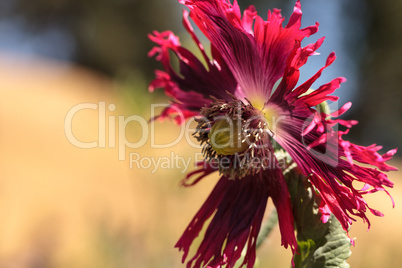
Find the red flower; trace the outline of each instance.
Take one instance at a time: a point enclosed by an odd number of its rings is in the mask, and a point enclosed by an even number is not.
[[[164,118],[173,116],[179,124],[188,118],[201,115],[196,138],[204,145],[205,163],[200,163],[200,168],[187,176],[184,184],[193,185],[207,175],[218,170],[223,176],[175,246],[184,251],[183,262],[186,258],[191,244],[199,234],[205,222],[212,217],[204,238],[196,253],[188,263],[187,267],[218,267],[226,263],[231,268],[239,258],[244,247],[247,251],[243,263],[252,268],[255,260],[255,245],[268,198],[271,197],[277,209],[283,245],[295,252],[297,245],[295,237],[291,204],[280,161],[274,154],[280,147],[287,151],[303,174],[308,177],[322,198],[320,211],[324,213],[322,219],[327,220],[329,210],[334,214],[346,231],[356,216],[368,221],[366,214],[368,208],[376,216],[383,216],[379,212],[368,207],[363,195],[381,190],[387,192],[384,187],[393,187],[392,183],[382,171],[397,170],[385,163],[395,154],[396,149],[381,155],[376,152],[382,148],[375,145],[365,147],[356,145],[342,139],[348,131],[338,131],[335,126],[342,125],[349,128],[358,122],[334,119],[348,110],[352,104],[348,103],[331,114],[316,107],[327,100],[336,101],[338,97],[329,95],[335,91],[345,79],[337,78],[313,91],[309,90],[312,85],[335,59],[334,52],[329,55],[326,64],[312,77],[298,87],[299,70],[323,43],[324,38],[302,48],[301,41],[318,31],[318,24],[300,30],[301,12],[299,0],[295,4],[294,11],[285,27],[279,10],[269,11],[267,22],[258,16],[253,5],[245,10],[242,17],[236,0],[232,5],[226,0],[181,0],[191,11],[183,11],[183,24],[201,52],[205,65],[189,51],[181,46],[178,38],[169,31],[161,33],[155,32],[148,37],[157,44],[149,53],[163,64],[165,71],[156,71],[156,78],[150,85],[150,90],[161,87],[174,101],[159,117]],[[189,16],[211,43],[211,59],[207,54],[189,22]],[[176,55],[179,61],[180,74],[176,73],[170,62],[170,50]],[[354,188],[353,181],[363,182],[365,186],[361,189]],[[229,125],[236,133],[225,131]],[[378,169],[364,166],[358,163],[373,165]],[[188,179],[198,175],[191,184]],[[253,166],[255,158],[260,162]]]

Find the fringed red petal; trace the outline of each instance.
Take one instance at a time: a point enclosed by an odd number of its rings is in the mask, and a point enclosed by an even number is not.
[[[225,265],[232,268],[240,257],[244,247],[247,249],[243,264],[250,268],[254,267],[255,257],[255,248],[257,239],[269,195],[271,196],[278,212],[279,223],[282,236],[282,244],[286,247],[291,246],[293,253],[297,247],[294,231],[293,219],[289,194],[286,183],[280,170],[268,170],[252,176],[247,176],[240,180],[231,180],[226,177],[222,177],[204,204],[189,225],[176,245],[179,249],[184,251],[183,262],[187,257],[190,247],[194,240],[199,234],[208,218],[213,217],[207,229],[204,237],[195,255],[189,261],[186,267],[218,267]]]

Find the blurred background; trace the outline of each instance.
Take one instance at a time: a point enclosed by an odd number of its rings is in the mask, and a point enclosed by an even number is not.
[[[139,121],[128,124],[126,128],[120,129],[119,116],[141,115],[147,121],[151,115],[151,104],[168,103],[161,90],[149,95],[147,88],[154,75],[153,71],[162,67],[146,55],[153,45],[146,37],[153,30],[174,30],[186,47],[195,47],[181,25],[182,6],[174,0],[85,0],[0,0],[0,268],[80,268],[185,267],[180,263],[181,255],[173,246],[216,182],[218,177],[208,177],[193,188],[182,188],[178,186],[185,173],[183,167],[168,166],[164,169],[142,168],[130,162],[130,152],[145,159],[171,158],[172,153],[191,160],[190,171],[197,151],[184,140],[171,148],[153,149],[149,139],[140,149],[126,149],[124,160],[119,157],[119,131],[123,130],[129,142],[140,142],[146,128]],[[337,91],[341,104],[351,100],[354,106],[344,117],[360,120],[347,137],[352,141],[366,146],[375,143],[384,145],[383,152],[402,145],[402,107],[401,103],[402,63],[402,1],[346,0],[330,1],[302,0],[303,27],[320,21],[320,31],[304,44],[310,43],[325,35],[326,40],[320,50],[321,56],[312,57],[302,71],[301,81],[305,81],[320,68],[331,51],[336,51],[338,59],[320,78],[316,86],[343,75],[349,80]],[[372,217],[372,229],[366,233],[367,226],[360,221],[353,225],[350,235],[357,238],[349,262],[352,267],[397,267],[402,261],[400,251],[402,232],[402,185],[399,171],[388,174],[396,186],[390,191],[396,202],[395,210],[385,193],[378,193],[367,198],[372,207],[384,212],[385,218]],[[289,267],[290,251],[281,248],[279,232],[277,228],[258,252],[260,267]],[[65,119],[70,109],[81,103],[95,104],[97,108],[81,110],[72,119],[72,133],[78,140],[98,143],[97,148],[81,149],[70,143],[65,134]],[[280,8],[287,19],[293,10],[294,1],[264,0],[239,0],[242,9],[253,3],[264,20],[268,8]],[[155,142],[159,144],[173,142],[181,132],[173,122],[155,123]],[[391,164],[402,168],[399,152]],[[104,128],[106,144],[101,145],[100,136]],[[106,121],[99,120],[102,112]],[[107,108],[100,113],[103,103]]]

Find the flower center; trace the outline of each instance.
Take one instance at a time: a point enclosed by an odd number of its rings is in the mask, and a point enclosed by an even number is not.
[[[278,107],[271,105],[269,105],[263,109],[262,112],[267,124],[267,127],[272,137],[275,134],[280,124],[281,117],[280,115],[280,111]]]
[[[264,106],[265,106],[265,102],[262,100],[265,98],[255,97],[254,96],[249,99],[249,100],[252,106],[258,110],[263,110]]]
[[[271,139],[272,133],[268,124],[272,125],[277,115],[277,111],[276,107],[263,109],[264,110],[257,109],[250,103],[245,103],[240,100],[234,98],[231,102],[215,99],[213,103],[208,107],[203,108],[201,111],[202,118],[197,119],[198,125],[194,136],[203,146],[204,161],[211,164],[215,168],[219,169],[220,173],[230,177],[239,179],[250,174],[256,174],[262,169],[272,168],[270,164],[274,163],[273,149]]]
[[[231,155],[242,152],[246,150],[248,146],[247,138],[246,137],[246,132],[242,128],[242,120],[232,120],[228,118],[226,119],[221,119],[216,121],[212,127],[208,135],[209,143],[214,151],[215,150],[217,154],[224,155]]]

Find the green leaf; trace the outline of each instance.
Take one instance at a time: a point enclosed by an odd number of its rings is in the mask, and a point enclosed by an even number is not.
[[[298,174],[294,168],[284,176],[287,178],[288,185],[292,200],[296,231],[297,231],[297,240],[299,248],[299,253],[295,255],[294,260],[295,264],[295,268],[332,268],[339,267],[344,268],[351,267],[346,263],[346,259],[351,255],[350,247],[351,245],[350,240],[347,236],[341,225],[334,215],[331,215],[327,223],[322,223],[318,209],[320,201],[319,195],[314,191],[313,187],[304,176]]]

